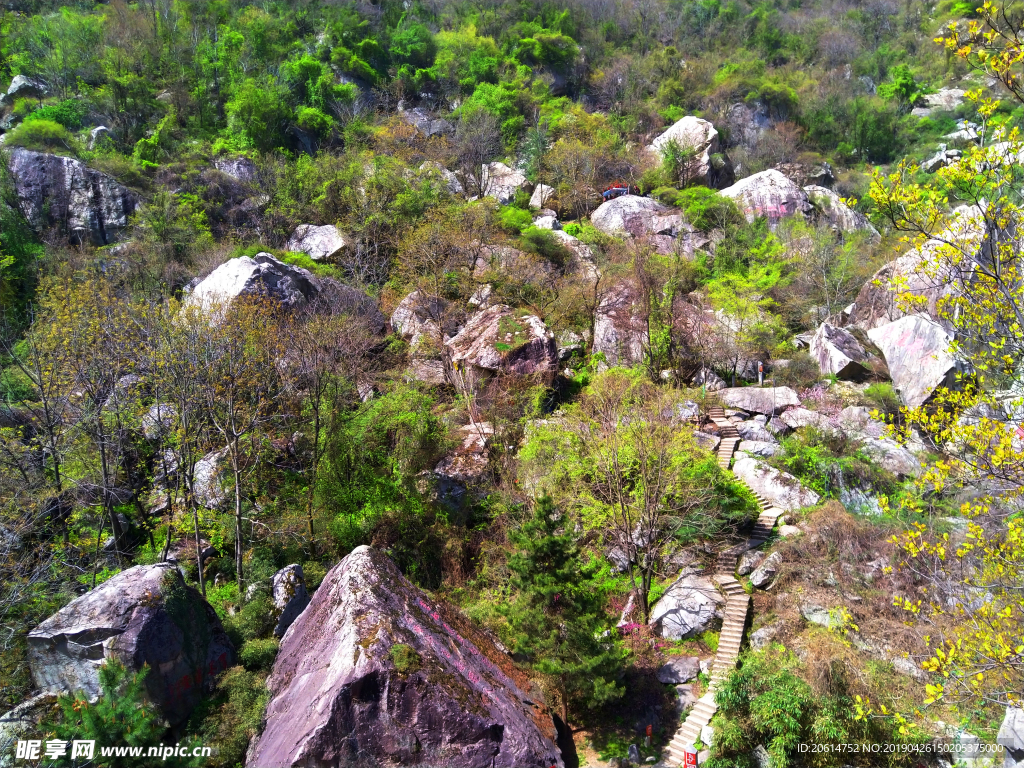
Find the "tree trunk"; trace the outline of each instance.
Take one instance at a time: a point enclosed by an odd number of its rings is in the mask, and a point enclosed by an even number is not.
[[[241,487],[240,481],[241,477],[238,455],[237,438],[231,447],[232,463],[235,489],[235,556],[236,580],[238,587],[240,603],[244,603],[245,599],[243,575],[243,549]]]

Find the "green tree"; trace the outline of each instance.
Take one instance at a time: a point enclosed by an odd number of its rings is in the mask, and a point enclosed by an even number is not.
[[[622,659],[621,653],[610,640],[601,637],[609,622],[604,610],[605,593],[600,583],[601,569],[595,560],[583,562],[578,540],[567,517],[558,513],[550,496],[545,494],[536,501],[532,518],[510,536],[518,552],[510,558],[511,584],[517,595],[504,611],[514,635],[514,649],[528,658],[531,668],[543,675],[559,696],[563,722],[568,723],[570,701],[574,708],[591,708],[621,696],[624,690],[615,683]]]
[[[242,133],[251,145],[261,151],[268,151],[282,144],[284,139],[284,131],[291,114],[286,102],[288,95],[287,89],[268,78],[260,79],[251,78],[244,81],[237,90],[234,96],[225,106],[229,122],[229,128]]]
[[[148,667],[133,673],[116,658],[110,658],[98,670],[101,694],[95,702],[90,702],[85,694],[65,695],[58,699],[61,717],[53,726],[54,735],[60,740],[95,740],[98,745],[147,747],[159,742],[165,727],[158,711],[146,698],[145,679],[149,671]],[[123,758],[111,757],[98,764],[113,766],[137,764],[138,758]],[[58,764],[79,765],[79,760],[72,761],[69,756]]]

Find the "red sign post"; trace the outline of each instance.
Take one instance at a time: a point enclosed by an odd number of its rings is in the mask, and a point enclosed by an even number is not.
[[[684,765],[688,768],[692,766],[694,768],[698,765],[697,760],[697,752],[693,749],[688,747],[684,749]]]

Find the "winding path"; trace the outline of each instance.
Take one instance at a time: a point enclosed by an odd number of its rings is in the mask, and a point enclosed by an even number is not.
[[[691,749],[700,736],[703,727],[708,725],[716,711],[715,694],[719,686],[736,666],[751,606],[751,599],[735,576],[740,556],[750,549],[756,548],[766,541],[783,512],[754,491],[761,512],[747,541],[719,553],[714,580],[726,597],[724,619],[707,692],[695,704],[668,746],[662,761],[664,765],[683,765],[685,757],[684,749]],[[717,454],[719,466],[730,471],[733,456],[741,439],[735,427],[726,417],[723,408],[712,408],[709,413],[710,420],[718,427],[721,439]]]

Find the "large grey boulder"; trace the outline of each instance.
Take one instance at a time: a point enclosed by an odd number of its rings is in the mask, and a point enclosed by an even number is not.
[[[391,315],[390,324],[395,333],[410,342],[413,349],[435,347],[458,330],[449,319],[449,303],[441,297],[430,297],[418,291],[413,291],[402,300]],[[439,329],[443,326],[447,332],[442,336]]]
[[[92,700],[100,694],[99,667],[108,659],[116,658],[133,671],[148,665],[150,671],[146,679],[146,694],[172,725],[184,721],[205,692],[212,689],[216,675],[232,664],[234,649],[212,607],[192,588],[187,586],[173,563],[130,567],[69,604],[28,633],[28,659],[34,683],[42,692],[59,693],[81,692]]]
[[[528,182],[524,174],[500,162],[493,162],[482,166],[482,182],[481,187],[485,196],[492,197],[502,205],[508,205],[513,201],[517,192],[528,187]]]
[[[871,340],[882,352],[894,386],[906,406],[913,408],[923,405],[939,386],[951,386],[955,383],[956,362],[950,352],[951,336],[940,324],[923,315],[913,315],[903,317],[889,324],[869,330],[868,335]]]
[[[871,242],[879,242],[881,237],[878,231],[863,214],[850,208],[836,192],[825,187],[813,185],[803,187],[803,191],[808,195],[808,200],[812,207],[811,216],[819,221],[826,223],[835,230],[844,233],[866,232]]]
[[[748,575],[753,572],[764,559],[764,553],[758,550],[747,550],[740,558],[736,573],[741,576]]]
[[[355,549],[329,572],[308,606],[284,636],[267,686],[271,694],[263,731],[250,748],[246,764],[253,768],[320,765],[387,765],[508,768],[563,766],[551,717],[524,688],[529,682],[487,636],[453,610],[438,604],[404,578],[384,554],[364,545]]]
[[[609,366],[631,366],[643,360],[644,352],[648,345],[648,334],[647,325],[642,318],[637,301],[637,291],[632,283],[625,281],[615,286],[606,293],[598,305],[595,314],[593,352],[603,354]]]
[[[375,300],[362,291],[329,278],[319,278],[306,269],[287,264],[264,252],[252,258],[245,256],[230,260],[221,265],[195,286],[186,298],[185,305],[200,307],[216,316],[237,299],[245,297],[266,297],[291,310],[302,310],[311,306],[349,315],[357,319],[373,334],[382,334],[387,323]]]
[[[530,199],[529,204],[531,208],[542,209],[547,208],[547,203],[553,196],[555,191],[553,187],[543,184],[538,184],[535,188]]]
[[[875,460],[880,466],[896,475],[904,477],[919,477],[923,471],[922,464],[908,448],[887,437],[872,437],[860,434],[854,434],[860,441],[861,449]]]
[[[663,638],[674,640],[686,639],[698,635],[711,628],[715,621],[723,617],[725,600],[710,579],[695,575],[685,575],[674,582],[652,608],[650,623]]]
[[[800,405],[800,401],[795,391],[788,387],[761,388],[757,387],[736,387],[718,390],[718,396],[726,406],[753,413],[769,415],[779,412],[788,407]]]
[[[141,418],[141,430],[146,440],[157,440],[169,433],[178,417],[177,409],[174,405],[167,403],[154,403]]]
[[[463,195],[465,190],[457,175],[449,170],[439,163],[435,161],[425,161],[419,168],[420,173],[433,173],[437,175],[449,193],[453,195]]]
[[[920,309],[935,321],[947,325],[940,312],[941,305],[960,290],[963,280],[969,278],[973,262],[983,258],[987,248],[985,241],[985,221],[978,208],[963,206],[954,211],[948,226],[937,238],[926,242],[919,248],[911,249],[897,259],[881,268],[866,282],[857,295],[849,320],[850,324],[869,330],[897,320]],[[907,310],[898,306],[896,286],[900,292],[925,298],[924,306]],[[955,244],[957,251],[954,259],[958,264],[950,264],[948,259],[940,257],[943,242]]]
[[[773,552],[762,562],[758,566],[750,575],[750,580],[754,587],[761,589],[767,588],[774,580],[777,575],[782,564],[782,555],[778,552]]]
[[[203,506],[210,509],[218,509],[228,502],[227,483],[230,470],[228,448],[222,448],[205,455],[195,463],[192,484],[192,490],[197,501]]]
[[[41,723],[53,715],[57,707],[57,696],[51,693],[41,693],[24,700],[11,710],[0,716],[0,768],[9,768],[24,763],[16,758],[17,741],[37,738]]]
[[[838,327],[826,322],[819,327],[810,342],[809,353],[816,360],[823,375],[834,375],[843,380],[861,380],[872,374],[884,372],[884,365],[870,343],[864,344],[868,339],[860,339],[856,334],[859,329],[847,329]]]
[[[698,657],[688,656],[676,656],[671,658],[656,671],[656,678],[659,682],[667,684],[680,684],[687,683],[697,678],[700,671],[700,661]]]
[[[724,156],[712,157],[722,152],[718,132],[711,122],[694,116],[685,116],[671,126],[653,140],[647,150],[661,157],[672,142],[693,157],[682,172],[685,182],[703,184],[710,187],[723,186],[733,183],[732,166]]]
[[[285,250],[293,252],[300,252],[305,254],[315,261],[321,261],[330,260],[339,256],[349,245],[336,226],[332,225],[325,225],[301,224],[294,231],[285,246]]]
[[[466,373],[470,380],[483,380],[496,373],[507,373],[521,375],[535,375],[550,382],[558,371],[558,353],[554,335],[539,317],[498,304],[473,314],[459,332],[446,342],[453,363]]]
[[[292,564],[278,571],[272,578],[271,584],[274,609],[277,614],[277,622],[274,629],[274,635],[279,638],[283,636],[288,629],[308,605],[310,599],[307,591],[302,567],[298,564]]]
[[[216,158],[213,163],[216,169],[235,180],[241,182],[249,182],[253,180],[256,174],[257,169],[255,163],[249,158],[242,156],[235,157],[224,157]]]
[[[654,217],[668,213],[670,208],[651,198],[634,195],[624,195],[602,203],[591,215],[591,222],[597,229],[606,234],[615,236],[653,234]]]
[[[788,409],[779,418],[780,422],[791,429],[798,429],[806,427],[811,427],[822,430],[829,430],[834,428],[830,419],[826,416],[802,407],[797,407]]]
[[[23,98],[33,98],[40,99],[49,93],[49,89],[44,81],[18,74],[12,79],[11,83],[6,92],[0,100],[0,103],[13,104],[16,99]]]
[[[1024,764],[1024,708],[1007,707],[1004,717],[998,732],[996,742],[1004,748],[1004,768],[1018,768]]]
[[[11,151],[9,165],[19,207],[31,225],[38,230],[57,226],[74,242],[88,242],[98,246],[113,243],[126,228],[139,203],[138,196],[110,177],[90,168],[76,159],[27,150],[19,147]]]
[[[803,507],[813,506],[821,501],[818,494],[804,486],[793,476],[775,469],[753,458],[745,457],[735,461],[733,467],[734,474],[745,483],[750,489],[759,494],[773,505],[786,511],[794,511]]]
[[[192,289],[185,302],[185,306],[198,306],[208,310],[216,308],[222,309],[237,299],[244,297],[268,297],[289,308],[297,309],[305,306],[319,295],[321,288],[320,281],[308,270],[281,262],[269,253],[260,253],[254,258],[243,256],[224,262]]]
[[[745,178],[722,190],[720,194],[735,201],[740,210],[750,222],[761,216],[774,220],[796,214],[808,214],[812,210],[807,193],[778,170],[770,169]]]

